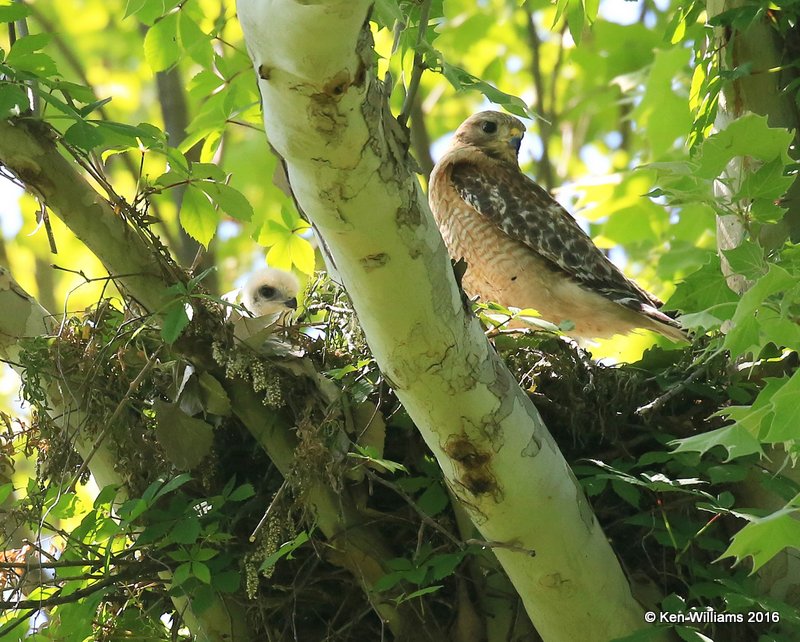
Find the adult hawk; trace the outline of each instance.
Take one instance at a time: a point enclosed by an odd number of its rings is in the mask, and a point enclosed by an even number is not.
[[[604,338],[642,328],[656,331],[674,341],[686,340],[678,322],[658,310],[662,303],[625,276],[593,243],[570,215],[542,188],[520,171],[517,157],[524,131],[524,123],[512,116],[492,111],[484,111],[471,116],[458,128],[447,151],[436,165],[431,175],[429,192],[430,205],[451,257],[466,260],[467,268],[462,284],[468,294],[509,307],[533,308],[549,321],[572,328],[565,333],[579,338]]]

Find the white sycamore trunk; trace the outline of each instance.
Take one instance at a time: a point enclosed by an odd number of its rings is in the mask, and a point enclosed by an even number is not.
[[[340,275],[352,299],[375,358],[440,463],[448,483],[486,539],[503,545],[494,550],[522,599],[544,641],[606,641],[644,627],[642,610],[632,597],[629,585],[578,483],[525,393],[521,390],[485,338],[477,321],[465,313],[444,247],[416,178],[407,168],[404,135],[388,111],[382,83],[376,80],[369,31],[365,26],[371,2],[363,0],[238,0],[239,15],[262,95],[266,133],[271,145],[284,158],[291,187],[298,203],[324,237]]]

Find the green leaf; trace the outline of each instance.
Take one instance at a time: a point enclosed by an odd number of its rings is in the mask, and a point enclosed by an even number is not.
[[[611,486],[614,492],[623,500],[635,508],[639,509],[640,496],[640,492],[632,485],[623,481],[615,479],[611,479]]]
[[[226,176],[225,172],[216,163],[210,163],[192,162],[190,169],[190,174],[193,179],[209,180],[218,183],[224,183]]]
[[[391,28],[395,21],[403,21],[403,15],[395,0],[376,0],[374,7],[374,13],[378,24],[383,27]]]
[[[273,267],[286,270],[291,270],[293,266],[305,274],[312,274],[315,266],[315,252],[309,241],[293,233],[282,226],[272,225],[273,235],[275,230],[280,229],[286,231],[281,235],[274,234],[274,241],[267,254],[267,263]]]
[[[79,110],[80,115],[85,118],[89,116],[92,112],[99,109],[105,105],[111,102],[112,98],[108,97],[106,98],[97,100],[93,100],[84,107]]]
[[[57,74],[57,68],[52,58],[46,54],[38,51],[48,43],[50,39],[49,34],[36,34],[18,39],[12,46],[6,60],[7,65],[18,71],[25,71],[38,76],[49,77]]]
[[[126,501],[119,509],[119,513],[121,517],[129,522],[133,522],[135,520],[147,510],[148,506],[147,502],[143,499],[140,498]]]
[[[184,583],[191,577],[192,573],[191,563],[186,562],[178,566],[173,573],[172,580],[173,586],[178,586]]]
[[[584,0],[584,4],[586,19],[589,25],[593,24],[597,18],[599,7],[599,0]]]
[[[94,508],[98,508],[102,506],[110,506],[116,498],[119,487],[120,486],[112,484],[104,487],[97,495],[94,500],[93,505]]]
[[[408,594],[404,594],[401,596],[395,599],[396,604],[400,604],[409,600],[439,591],[444,585],[434,585],[419,589]]]
[[[769,200],[775,200],[783,196],[794,180],[794,176],[784,175],[785,164],[781,156],[777,156],[761,166],[757,171],[747,174],[739,190],[734,199],[752,199],[761,198]]]
[[[31,11],[30,8],[20,2],[13,2],[8,5],[0,5],[0,22],[11,22],[22,19],[30,15]]]
[[[186,308],[188,304],[181,300],[176,300],[167,306],[162,314],[162,320],[161,335],[165,342],[170,344],[174,343],[188,325],[190,320]]]
[[[266,558],[259,568],[260,571],[270,570],[281,558],[293,559],[292,554],[295,550],[301,546],[309,540],[309,536],[307,532],[303,531],[296,536],[293,540],[283,543],[276,552]]]
[[[765,117],[753,114],[748,114],[732,121],[723,131],[711,136],[700,145],[698,175],[703,178],[713,179],[722,173],[729,161],[738,156],[749,156],[767,162],[780,158],[788,162],[787,150],[793,139],[793,133],[783,128],[770,128]]]
[[[178,12],[174,12],[165,16],[149,29],[144,40],[144,52],[146,60],[153,72],[163,71],[174,65],[179,60],[180,52],[177,41]]]
[[[767,425],[762,440],[768,443],[776,443],[788,441],[795,441],[800,439],[800,370],[797,370],[774,394],[771,399],[771,405],[774,413]]]
[[[164,483],[162,479],[152,483],[143,496],[146,500],[149,495],[149,502],[154,502],[161,497],[176,490],[192,479],[188,473],[182,473]]]
[[[733,315],[735,309],[733,305],[726,305],[738,303],[738,297],[729,287],[725,278],[722,274],[718,257],[712,257],[705,265],[678,284],[674,294],[665,305],[666,309],[675,309],[684,312],[702,312],[713,308],[715,317],[726,319]]]
[[[52,39],[51,35],[46,33],[41,33],[25,36],[17,39],[12,46],[7,60],[10,65],[13,54],[20,55],[29,54],[44,48]]]
[[[208,561],[215,557],[220,553],[216,549],[210,548],[199,548],[192,551],[192,560],[203,562]]]
[[[357,452],[348,452],[347,456],[351,458],[366,461],[380,466],[393,473],[399,470],[408,473],[407,469],[401,464],[396,462],[381,458],[373,447],[369,446],[361,446],[355,443],[354,447]]]
[[[233,490],[228,497],[228,500],[236,502],[245,500],[255,495],[255,490],[251,484],[247,483],[240,486]]]
[[[206,371],[200,373],[198,380],[200,388],[203,407],[209,413],[222,416],[229,416],[231,413],[231,402],[225,390],[218,380]]]
[[[230,186],[219,182],[214,182],[202,181],[195,184],[203,191],[223,210],[230,216],[241,221],[251,221],[253,214],[253,208],[241,192]]]
[[[68,128],[64,135],[64,140],[70,144],[88,152],[103,143],[103,137],[98,128],[84,121],[79,121]]]
[[[582,0],[570,0],[568,9],[566,13],[566,18],[570,33],[576,45],[580,44],[585,24],[585,14]]]
[[[763,518],[751,518],[751,522],[735,535],[729,547],[719,558],[734,557],[738,563],[749,555],[753,560],[753,566],[751,574],[756,572],[782,550],[786,548],[798,548],[800,543],[800,521],[797,517],[800,509],[792,507],[786,507]]]
[[[730,250],[723,250],[723,253],[734,272],[738,274],[742,275],[751,280],[755,280],[764,274],[767,270],[767,265],[764,257],[764,253],[763,249],[754,243],[746,241],[739,246]]]
[[[198,518],[183,518],[177,522],[170,532],[169,536],[169,540],[174,543],[186,545],[194,544],[198,539],[201,533],[202,528]]]
[[[29,101],[26,92],[19,86],[9,83],[0,84],[0,119],[19,115],[30,109]]]
[[[203,32],[194,20],[189,16],[187,12],[182,10],[178,12],[177,32],[180,42],[181,47],[186,51],[193,60],[205,68],[209,68],[212,66],[214,53],[209,36]]]
[[[62,493],[52,505],[47,508],[47,514],[56,519],[68,519],[74,517],[80,506],[78,497],[73,493]]]
[[[735,421],[734,426],[742,427],[754,437],[768,443],[777,443],[800,439],[800,404],[796,403],[800,396],[800,369],[789,378],[769,379],[751,406],[734,406],[723,409],[717,413]]]
[[[193,185],[188,185],[183,198],[180,214],[180,222],[186,232],[206,248],[214,235],[220,218],[206,194],[201,190]]]
[[[434,517],[443,511],[449,504],[449,496],[438,482],[432,482],[420,496],[416,501],[418,507],[429,516]]]
[[[403,572],[392,572],[384,575],[375,582],[374,586],[374,590],[378,592],[384,592],[396,586],[399,582],[403,580],[404,576]]]
[[[14,489],[13,483],[9,482],[0,486],[0,504],[2,504],[7,500],[11,493]]]
[[[140,123],[137,127],[112,121],[94,121],[98,129],[102,131],[106,148],[134,149],[138,150],[142,145],[146,148],[163,150],[166,144],[165,135],[157,128],[146,123]],[[169,160],[173,162],[173,156]]]
[[[786,213],[787,207],[779,205],[777,201],[760,198],[755,200],[750,204],[749,213],[753,219],[765,223],[772,223],[780,221]]]
[[[431,580],[436,581],[444,578],[452,574],[462,561],[464,557],[464,552],[435,555],[428,561],[431,571]]]
[[[213,428],[206,422],[189,416],[182,411],[178,405],[156,400],[153,406],[156,417],[156,438],[163,449],[168,459],[180,470],[188,470],[197,466],[211,451],[213,443]]]
[[[529,110],[526,103],[518,97],[504,92],[475,76],[456,66],[441,60],[441,72],[457,91],[473,89],[481,93],[492,102],[501,106],[511,113],[526,118],[536,117]]]
[[[140,21],[147,25],[151,25],[160,17],[169,11],[178,4],[181,0],[129,0],[125,16],[136,15]]]
[[[764,336],[759,322],[765,318],[773,318],[777,314],[769,305],[769,299],[775,295],[796,285],[797,281],[795,277],[780,266],[771,264],[767,273],[745,292],[738,304],[732,319],[732,328],[726,336],[723,347],[731,351],[732,358],[748,353],[759,354],[761,350],[771,339]]]
[[[144,8],[148,1],[149,0],[127,0],[126,7],[123,17],[123,19],[136,14]]]
[[[668,443],[675,447],[674,452],[695,452],[704,454],[717,446],[723,446],[727,451],[727,461],[753,454],[759,454],[763,452],[760,443],[747,429],[740,425],[736,424]]]

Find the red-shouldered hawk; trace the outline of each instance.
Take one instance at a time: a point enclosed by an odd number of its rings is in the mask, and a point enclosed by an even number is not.
[[[658,310],[662,303],[630,280],[598,249],[570,215],[542,188],[520,171],[517,156],[525,129],[523,123],[513,116],[486,110],[471,116],[457,130],[450,146],[431,174],[429,194],[430,205],[451,257],[466,260],[467,268],[462,284],[468,294],[509,307],[534,308],[546,319],[557,324],[570,321],[573,327],[565,333],[579,338],[604,338],[641,328],[653,330],[676,342],[687,339],[678,322]]]
[[[249,346],[257,349],[265,343],[273,332],[291,319],[291,311],[297,308],[297,295],[299,291],[299,282],[295,275],[287,271],[271,268],[263,268],[252,273],[248,278],[239,293],[243,306],[254,316],[242,315],[236,308],[231,311],[228,322],[232,324],[235,338]],[[233,301],[236,297],[236,292],[223,295],[223,299]]]
[[[263,268],[250,275],[242,289],[242,303],[256,317],[284,312],[297,308],[297,296],[299,289],[299,283],[297,277],[290,272],[273,268]]]

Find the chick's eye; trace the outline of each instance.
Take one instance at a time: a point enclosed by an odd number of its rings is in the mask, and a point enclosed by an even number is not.
[[[262,286],[258,291],[259,295],[264,298],[268,299],[274,297],[276,293],[276,288],[269,286]]]
[[[493,121],[483,121],[481,125],[482,131],[489,134],[495,133],[497,130],[497,123]]]

